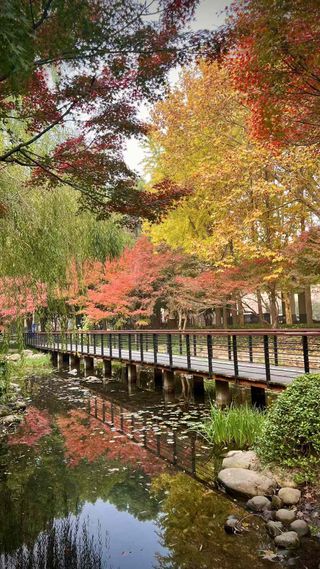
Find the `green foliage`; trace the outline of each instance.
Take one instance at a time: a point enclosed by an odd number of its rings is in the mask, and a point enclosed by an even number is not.
[[[16,377],[26,377],[33,374],[50,374],[53,370],[49,354],[37,354],[37,358],[29,357],[24,357],[18,362],[11,362],[12,370],[12,374]]]
[[[8,364],[5,360],[0,360],[0,400],[1,402],[6,400],[8,395],[10,382],[9,379],[8,368]]]
[[[2,255],[0,261],[0,276],[16,278],[27,276],[30,283],[39,282],[55,285],[65,283],[68,264],[74,259],[78,268],[85,259],[92,259],[103,261],[107,258],[113,258],[119,255],[129,240],[129,235],[120,227],[117,218],[97,221],[94,215],[85,211],[79,212],[79,202],[76,192],[67,188],[44,192],[40,189],[29,189],[27,196],[23,178],[19,180],[18,173],[13,181],[3,174],[0,178],[0,202],[5,209],[5,214],[0,219],[0,248],[6,251],[6,255]]]
[[[34,375],[49,375],[53,370],[49,354],[39,354],[36,358],[23,356],[17,361],[12,361],[0,360],[0,402],[4,402],[16,396],[15,395],[10,388],[11,381],[21,380]]]
[[[237,407],[233,406],[226,409],[218,409],[215,405],[211,405],[210,416],[202,423],[197,425],[197,430],[212,444],[216,447],[220,448],[224,447],[242,449],[247,448],[253,445],[261,433],[265,422],[265,414],[256,408],[246,405]]]
[[[310,470],[320,464],[320,417],[319,410],[320,388],[320,374],[305,374],[296,379],[285,391],[281,393],[270,410],[265,421],[261,436],[258,442],[257,449],[263,461],[278,463],[285,466],[302,468],[304,478],[310,479]]]

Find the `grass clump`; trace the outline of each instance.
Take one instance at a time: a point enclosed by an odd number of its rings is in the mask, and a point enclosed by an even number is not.
[[[202,423],[197,426],[197,430],[205,437],[208,442],[216,447],[221,448],[227,447],[229,449],[246,449],[252,446],[257,440],[262,432],[265,421],[265,413],[254,407],[248,405],[238,406],[231,406],[225,409],[219,409],[212,403],[209,417]]]
[[[320,374],[305,374],[296,379],[281,393],[268,413],[257,446],[258,453],[263,461],[267,463],[275,463],[287,467],[297,468],[301,470],[302,481],[312,481],[315,472],[320,466],[320,415],[319,411],[320,391]]]
[[[51,373],[53,370],[51,360],[49,354],[42,354],[38,353],[36,358],[32,357],[24,356],[17,362],[8,362],[9,371],[11,378],[24,378],[33,375],[41,374],[42,375]]]

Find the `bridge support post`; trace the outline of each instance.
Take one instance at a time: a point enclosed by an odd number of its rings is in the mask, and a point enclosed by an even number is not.
[[[132,383],[136,383],[137,379],[137,368],[135,364],[127,364],[127,374],[128,382]]]
[[[56,363],[58,370],[69,369],[69,355],[66,353],[61,352],[57,352],[57,363]]]
[[[174,393],[175,387],[175,381],[174,372],[170,370],[164,370],[163,373],[163,390],[167,393]]]
[[[84,362],[84,372],[85,376],[89,375],[90,373],[94,373],[94,358],[89,356],[85,356],[83,360]]]
[[[187,375],[182,374],[180,375],[181,387],[181,395],[184,400],[185,401],[189,401],[191,392],[192,390],[192,386],[190,380]]]
[[[155,389],[157,390],[162,389],[163,385],[163,374],[162,370],[158,368],[154,368],[154,381]]]
[[[63,369],[64,365],[63,367],[63,354],[61,352],[57,352],[57,358],[56,362],[57,361],[56,365],[58,370],[59,370]]]
[[[252,386],[251,389],[251,401],[252,405],[260,409],[265,409],[266,405],[266,393],[264,388]]]
[[[121,380],[122,382],[126,382],[128,378],[127,366],[126,365],[122,365],[121,370]]]
[[[205,393],[204,386],[204,380],[202,376],[195,375],[194,374],[192,378],[192,382],[193,394],[196,396],[201,397],[203,398]]]
[[[112,364],[111,360],[103,360],[103,375],[106,377],[111,377],[112,375]]]
[[[216,404],[220,407],[225,407],[230,405],[231,401],[231,394],[229,386],[229,382],[220,380],[215,380],[215,390]]]
[[[51,360],[53,367],[58,367],[58,352],[53,351],[52,353],[51,351]]]
[[[80,369],[80,357],[73,354],[69,354],[69,370],[76,369],[78,373]]]

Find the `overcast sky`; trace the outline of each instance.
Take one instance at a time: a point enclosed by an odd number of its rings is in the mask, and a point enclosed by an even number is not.
[[[215,29],[222,25],[225,18],[225,14],[224,10],[226,6],[230,4],[232,0],[201,0],[196,12],[195,19],[192,23],[191,27],[193,30],[202,29]],[[142,145],[136,140],[132,139],[127,142],[127,148],[125,154],[125,159],[129,166],[143,176],[143,165],[142,165],[144,154]],[[178,73],[174,71],[170,73],[170,81],[174,82],[174,81]],[[147,111],[145,108],[141,108],[141,114],[143,117],[147,116]]]

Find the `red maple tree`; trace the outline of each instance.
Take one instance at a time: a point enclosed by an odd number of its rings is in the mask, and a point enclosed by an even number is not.
[[[128,321],[137,325],[145,325],[153,314],[156,302],[164,295],[167,273],[173,270],[177,257],[174,253],[167,251],[157,252],[146,236],[141,236],[131,249],[127,247],[119,259],[105,262],[100,281],[93,288],[88,288],[85,312],[89,319],[96,322],[104,319]]]
[[[252,111],[251,125],[254,136],[275,146],[289,143],[310,144],[319,143],[320,135],[319,113],[320,109],[320,39],[319,0],[297,0],[290,2],[262,0],[235,0],[233,4],[228,28],[229,54],[227,61],[232,71],[237,87],[245,96],[246,101]]]
[[[126,166],[122,153],[124,141],[129,137],[144,135],[145,126],[138,117],[138,102],[157,98],[163,90],[168,70],[191,52],[185,47],[193,37],[185,33],[184,26],[192,16],[198,0],[160,0],[156,3],[136,0],[72,0],[20,1],[4,0],[0,20],[2,37],[6,46],[0,64],[0,116],[3,126],[5,146],[1,151],[0,161],[8,165],[19,164],[33,171],[33,183],[51,185],[68,184],[81,192],[83,203],[104,216],[114,211],[152,219],[181,196],[181,189],[167,185],[150,194],[136,188],[136,174]],[[39,144],[48,133],[52,134],[50,144]],[[21,136],[11,125],[22,124]]]

